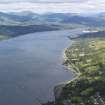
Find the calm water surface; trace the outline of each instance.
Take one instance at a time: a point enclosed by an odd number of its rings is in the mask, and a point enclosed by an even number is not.
[[[64,48],[71,44],[71,41],[66,37],[69,35],[81,32],[81,29],[78,29],[74,30],[57,31],[47,32],[43,32],[30,34],[16,38],[5,41],[0,42],[0,105],[41,105],[38,103],[43,102],[41,103],[45,102],[49,100],[54,100],[53,91],[54,86],[62,82],[68,81],[68,80],[72,79],[74,75],[71,71],[67,71],[62,64],[63,60],[63,56],[62,58]]]

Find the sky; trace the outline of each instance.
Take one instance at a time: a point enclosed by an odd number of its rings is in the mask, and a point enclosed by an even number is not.
[[[0,0],[0,11],[7,12],[14,12],[27,11],[31,11],[36,13],[40,13],[55,12],[60,13],[58,12],[63,13],[85,13],[89,14],[94,13],[105,12],[105,0]]]
[[[63,2],[67,2],[71,3],[76,2],[84,2],[86,0],[52,0],[54,1],[50,0],[0,0],[1,3],[14,2],[35,2],[33,3],[37,2],[41,2],[39,3],[44,2],[60,2],[58,3]]]

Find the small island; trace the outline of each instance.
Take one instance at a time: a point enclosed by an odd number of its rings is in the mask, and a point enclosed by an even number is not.
[[[55,102],[50,102],[46,105],[105,105],[105,38],[104,36],[99,37],[91,37],[81,38],[83,37],[73,39],[74,42],[73,42],[72,46],[71,46],[65,50],[64,58],[65,58],[64,64],[69,70],[69,67],[71,71],[71,68],[76,75],[76,77],[72,80],[70,81],[62,87],[62,90],[59,96],[60,97],[56,97]]]

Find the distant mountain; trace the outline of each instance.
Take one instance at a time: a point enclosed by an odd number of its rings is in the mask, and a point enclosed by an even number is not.
[[[17,14],[15,13],[4,13],[0,12],[0,25],[20,25],[21,23],[21,25],[33,20],[32,17],[33,19],[33,15],[29,14],[24,15],[22,12],[20,16],[17,12]]]
[[[25,12],[9,13],[4,13],[0,12],[0,25],[34,25],[38,24],[36,25],[43,24],[52,24],[50,23],[57,24],[76,24],[88,26],[105,26],[105,22],[102,18],[98,18],[98,15],[97,17],[95,16],[84,16],[76,14],[64,13],[53,13],[39,14],[33,13],[29,11],[23,11]]]
[[[63,13],[51,13],[41,14],[37,14],[29,11],[26,11],[22,12],[16,12],[6,13],[0,12],[0,35],[12,36],[12,37],[24,34],[36,32],[47,31],[63,29],[68,29],[80,27],[84,26],[93,27],[100,27],[105,26],[105,13],[101,14],[97,14],[90,16],[85,16],[77,14]]]
[[[98,20],[103,20],[105,23],[105,12],[100,12],[102,13],[95,14],[90,17],[92,17]]]

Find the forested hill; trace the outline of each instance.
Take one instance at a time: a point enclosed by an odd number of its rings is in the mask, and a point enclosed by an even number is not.
[[[58,30],[59,28],[48,25],[35,25],[21,26],[12,26],[6,25],[8,26],[2,25],[0,27],[0,35],[11,36],[13,37],[25,34],[37,32],[47,31]]]

